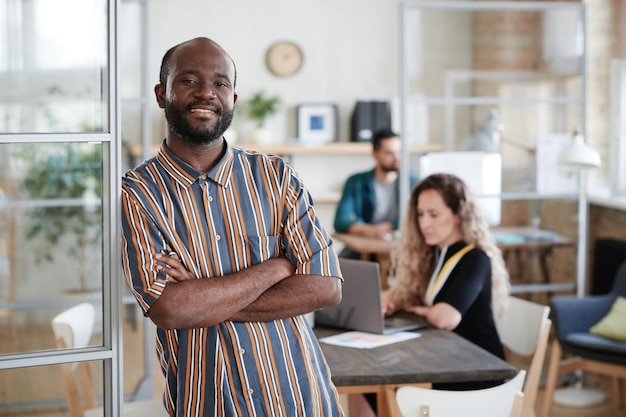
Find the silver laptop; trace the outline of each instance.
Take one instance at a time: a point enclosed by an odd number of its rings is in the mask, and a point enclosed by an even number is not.
[[[344,280],[342,301],[338,305],[330,306],[316,312],[315,317],[315,325],[382,334],[418,329],[428,326],[426,320],[422,317],[410,313],[400,312],[389,317],[384,317],[381,311],[381,300],[380,271],[379,264],[375,262],[340,258],[340,266]]]

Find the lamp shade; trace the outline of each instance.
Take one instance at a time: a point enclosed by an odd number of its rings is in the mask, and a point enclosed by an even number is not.
[[[577,134],[575,135],[571,145],[562,152],[559,157],[559,164],[565,167],[575,169],[584,169],[598,167],[601,165],[601,161],[599,153],[593,148],[584,142],[582,136]]]

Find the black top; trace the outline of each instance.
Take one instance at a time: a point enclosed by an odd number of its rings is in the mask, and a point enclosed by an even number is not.
[[[496,327],[492,310],[492,292],[491,277],[492,273],[490,260],[484,251],[478,248],[473,248],[462,257],[450,274],[446,282],[436,296],[433,304],[440,302],[446,302],[458,310],[462,316],[461,322],[453,331],[461,336],[499,357],[504,359],[504,351]],[[461,241],[447,247],[444,262],[450,257],[466,246],[465,242]]]

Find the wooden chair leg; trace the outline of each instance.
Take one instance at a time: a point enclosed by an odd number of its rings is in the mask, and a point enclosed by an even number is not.
[[[92,382],[91,372],[88,362],[79,362],[77,371],[82,385],[82,392],[84,400],[84,408],[87,410],[97,407],[96,396],[95,391]]]
[[[84,410],[83,408],[79,390],[74,376],[71,363],[65,363],[60,365],[68,400],[68,413],[69,417],[84,417]]]
[[[541,417],[550,417],[552,412],[553,398],[555,391],[559,373],[559,368],[562,354],[562,350],[559,344],[555,337],[552,343],[549,365],[546,382],[545,389],[542,414]]]
[[[624,407],[624,397],[623,393],[624,389],[623,379],[619,377],[615,376],[612,377],[613,395],[613,399],[616,410],[622,410]]]

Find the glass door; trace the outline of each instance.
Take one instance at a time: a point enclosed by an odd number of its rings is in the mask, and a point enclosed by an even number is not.
[[[0,0],[0,177],[0,366],[0,412],[4,415],[30,414],[47,415],[68,415],[68,407],[76,405],[65,386],[78,368],[86,370],[93,387],[93,398],[107,416],[121,415],[121,334],[121,279],[119,273],[119,245],[117,204],[120,172],[120,110],[117,86],[117,20],[119,3],[114,0]],[[78,384],[86,388],[87,379]]]

